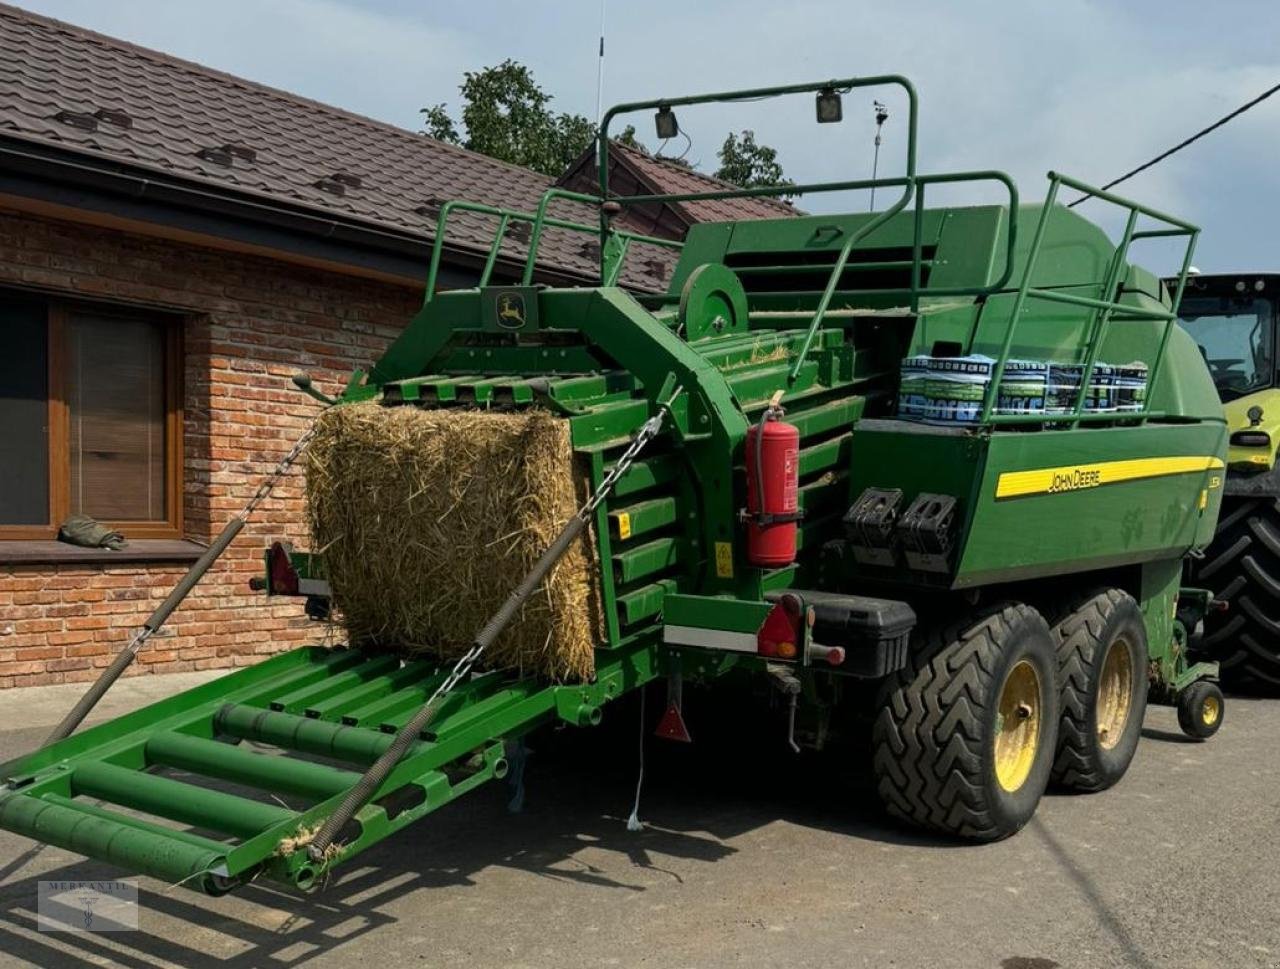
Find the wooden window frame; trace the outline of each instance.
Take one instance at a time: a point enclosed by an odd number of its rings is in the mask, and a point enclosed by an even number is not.
[[[183,452],[183,317],[143,308],[33,294],[46,305],[48,360],[47,395],[49,411],[48,438],[50,523],[43,525],[0,525],[0,542],[18,540],[55,540],[60,523],[70,514],[70,412],[66,389],[66,335],[68,318],[79,310],[100,317],[153,321],[162,324],[165,336],[165,367],[164,380],[166,461],[165,468],[166,521],[103,521],[132,540],[171,540],[183,538],[184,469]],[[26,296],[15,290],[0,290],[0,300],[8,293]]]

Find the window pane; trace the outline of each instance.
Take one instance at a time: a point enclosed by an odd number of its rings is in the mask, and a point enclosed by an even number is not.
[[[166,519],[165,455],[165,332],[160,323],[78,313],[70,317],[67,328],[67,390],[70,424],[71,510],[105,521],[157,521]]]
[[[41,303],[16,300],[0,294],[0,365],[0,480],[0,525],[49,525],[48,393],[48,356],[47,311]]]

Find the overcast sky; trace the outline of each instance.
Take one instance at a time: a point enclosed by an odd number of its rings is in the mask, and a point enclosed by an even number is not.
[[[998,168],[1015,175],[1025,198],[1041,198],[1050,167],[1098,184],[1116,177],[1280,81],[1280,11],[1273,0],[1127,0],[928,0],[809,2],[607,1],[605,102],[834,77],[897,72],[911,77],[920,91],[920,167],[923,171]],[[561,110],[595,115],[600,0],[427,2],[400,0],[19,0],[24,7],[415,130],[420,106],[444,101],[456,110],[460,74],[512,58],[527,64]],[[1195,262],[1202,270],[1280,269],[1280,94],[1118,190],[1204,227]],[[900,171],[906,116],[893,92],[855,92],[845,98],[845,124],[815,126],[811,98],[682,110],[681,125],[693,138],[686,157],[711,172],[725,131],[748,127],[777,148],[787,175],[797,181],[866,177],[871,171],[874,96],[891,106],[879,172]],[[1133,258],[1161,272],[1173,268],[1170,251],[1149,249]],[[805,198],[800,205],[814,211],[866,205],[866,201]],[[983,201],[994,195],[954,192],[938,200]],[[640,136],[653,147],[651,120],[639,117]],[[1094,202],[1080,211],[1103,216]]]

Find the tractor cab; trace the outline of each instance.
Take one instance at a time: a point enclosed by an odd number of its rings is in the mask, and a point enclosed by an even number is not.
[[[1248,473],[1270,471],[1275,463],[1277,445],[1280,441],[1280,375],[1277,370],[1276,328],[1280,315],[1280,274],[1249,273],[1248,274],[1194,275],[1188,278],[1178,318],[1197,344],[1206,361],[1225,410],[1231,432],[1228,463],[1232,470]]]
[[[1272,274],[1197,276],[1189,278],[1179,314],[1180,322],[1199,345],[1224,403],[1277,386],[1275,326],[1277,318],[1277,298],[1280,294],[1280,275]]]

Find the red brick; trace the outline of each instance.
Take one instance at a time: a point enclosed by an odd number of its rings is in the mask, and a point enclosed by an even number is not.
[[[272,261],[0,210],[0,285],[28,282],[82,297],[97,293],[126,302],[192,309],[184,325],[184,514],[187,535],[207,541],[242,507],[260,479],[310,422],[314,410],[289,386],[287,377],[305,365],[323,387],[341,386],[352,368],[369,365],[417,309],[421,290],[338,276]],[[116,566],[0,566],[0,688],[87,679],[106,664],[184,571],[179,565],[126,565]],[[246,665],[297,642],[318,639],[319,628],[301,617],[301,604],[246,594],[247,579],[259,571],[265,541],[283,535],[305,542],[302,478],[292,473],[231,550],[167,624],[173,635],[153,640],[135,673]]]

